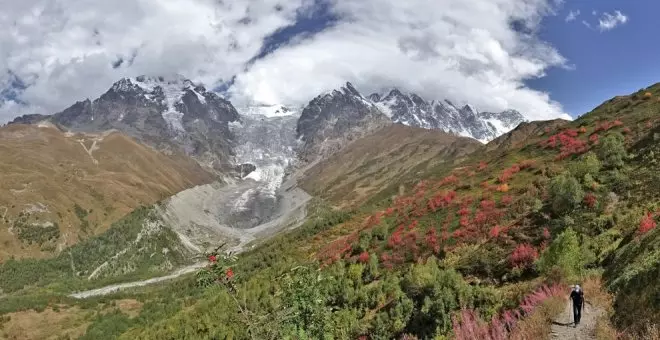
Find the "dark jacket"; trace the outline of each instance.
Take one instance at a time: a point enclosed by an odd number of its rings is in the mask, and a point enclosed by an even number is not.
[[[571,293],[570,297],[573,302],[574,305],[578,305],[578,306],[582,305],[582,304],[584,300],[584,294],[582,290],[577,291],[573,290]]]

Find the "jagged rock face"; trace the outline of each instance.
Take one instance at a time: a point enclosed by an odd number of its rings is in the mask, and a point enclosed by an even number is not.
[[[429,102],[415,94],[405,94],[394,88],[384,97],[378,94],[373,94],[368,97],[383,112],[390,117],[393,122],[415,127],[419,127],[427,129],[437,129],[487,142],[509,131],[525,120],[521,114],[514,110],[507,110],[499,113],[479,112],[469,105],[459,108],[447,100]]]
[[[205,166],[224,171],[231,171],[232,167],[231,163],[233,136],[228,127],[228,123],[240,120],[238,113],[231,103],[180,76],[168,77],[152,77],[141,76],[136,78],[124,78],[117,82],[105,93],[93,101],[88,99],[77,103],[66,109],[47,118],[58,125],[74,131],[94,132],[115,129],[137,138],[162,150],[171,151],[180,150],[196,159]],[[16,118],[13,123],[33,123],[39,120],[43,120],[46,116],[33,115]]]
[[[303,110],[297,123],[296,134],[304,144],[301,149],[301,158],[308,161],[312,161],[321,157],[334,153],[350,141],[361,137],[384,126],[391,124],[391,120],[386,116],[369,100],[364,97],[348,82],[345,87],[314,98]]]

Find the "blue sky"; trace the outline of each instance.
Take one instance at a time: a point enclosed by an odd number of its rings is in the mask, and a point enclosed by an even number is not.
[[[660,30],[660,21],[658,17],[660,10],[660,1],[624,0],[600,0],[598,1],[567,1],[557,16],[546,17],[541,27],[540,37],[554,46],[567,59],[569,65],[574,65],[575,69],[552,68],[547,71],[547,77],[526,81],[530,87],[549,92],[552,99],[560,102],[565,110],[574,117],[586,113],[611,97],[631,93],[660,81],[660,46],[657,34]],[[627,22],[603,33],[595,27],[602,12],[612,12],[614,8],[627,15]],[[580,13],[575,20],[569,22],[565,20],[570,11],[579,11]],[[592,30],[584,25],[583,19],[592,26]],[[593,15],[593,10],[597,11],[597,16]]]

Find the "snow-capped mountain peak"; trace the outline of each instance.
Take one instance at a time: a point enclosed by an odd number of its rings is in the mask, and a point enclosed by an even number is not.
[[[133,78],[124,78],[115,83],[110,90],[120,93],[139,94],[143,95],[145,99],[162,105],[166,108],[162,113],[163,118],[171,129],[176,132],[184,132],[183,116],[184,114],[177,106],[182,104],[184,96],[188,93],[193,93],[201,105],[206,104],[206,96],[207,92],[203,86],[194,84],[192,81],[180,75],[176,74],[175,75],[154,77],[144,76],[140,76]]]
[[[395,122],[411,126],[429,129],[437,129],[476,139],[483,142],[489,141],[509,131],[525,120],[521,114],[514,110],[507,110],[499,113],[481,112],[475,107],[469,104],[459,108],[447,99],[427,101],[417,94],[411,93],[404,93],[395,88],[391,90],[384,96],[377,93],[372,94],[368,97],[370,101],[374,102],[378,108]]]

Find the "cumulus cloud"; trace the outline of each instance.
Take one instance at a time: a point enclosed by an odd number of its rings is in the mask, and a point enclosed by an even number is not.
[[[19,113],[32,112],[54,112],[87,97],[96,97],[109,88],[113,82],[124,76],[179,73],[201,82],[211,83],[240,72],[244,69],[246,61],[258,53],[265,37],[295,21],[297,11],[312,5],[312,0],[289,0],[282,3],[278,0],[250,1],[181,0],[117,0],[101,2],[82,0],[49,1],[45,0],[23,0],[3,3],[0,15],[0,84],[0,90],[10,84],[12,75],[18,77],[28,86],[16,100],[7,100],[0,110],[0,122]],[[16,103],[18,99],[30,105],[21,109]]]
[[[236,78],[228,93],[236,103],[276,103],[302,105],[318,94],[350,81],[366,93],[392,87],[416,92],[430,99],[447,98],[459,103],[470,103],[483,110],[518,109],[532,119],[548,119],[564,115],[561,106],[544,93],[525,87],[524,80],[543,76],[549,67],[565,66],[565,60],[553,47],[537,38],[536,32],[542,18],[552,13],[558,0],[410,0],[404,1],[358,0],[221,1],[213,0],[117,0],[108,2],[25,0],[4,4],[0,19],[0,76],[0,91],[19,79],[26,88],[0,105],[0,122],[18,114],[30,112],[53,113],[78,100],[99,96],[116,80],[124,76],[179,73],[209,85]],[[337,17],[336,23],[315,34],[300,36],[283,43],[263,57],[256,59],[270,36],[295,23],[299,13],[308,13],[323,1]]]
[[[601,32],[610,30],[615,28],[620,25],[624,24],[628,21],[628,17],[619,11],[619,10],[615,10],[612,14],[605,12],[602,15],[599,20],[598,27]]]
[[[576,20],[577,18],[580,14],[580,10],[574,10],[576,11],[571,10],[568,14],[565,19],[566,22],[570,22]]]
[[[523,80],[543,76],[548,67],[566,64],[565,60],[554,48],[535,38],[534,33],[542,17],[552,9],[548,3],[543,1],[476,0],[472,1],[454,0],[436,1],[414,0],[391,2],[386,5],[379,0],[368,1],[341,1],[335,6],[338,12],[349,19],[307,40],[285,47],[255,63],[250,69],[238,76],[232,90],[235,98],[244,98],[266,103],[291,102],[306,100],[329,88],[337,87],[348,80],[365,92],[378,91],[391,86],[398,86],[431,99],[447,98],[458,103],[470,103],[482,110],[498,110],[514,108],[526,113],[530,119],[544,119],[563,115],[560,105],[550,100],[547,94],[525,87]]]

